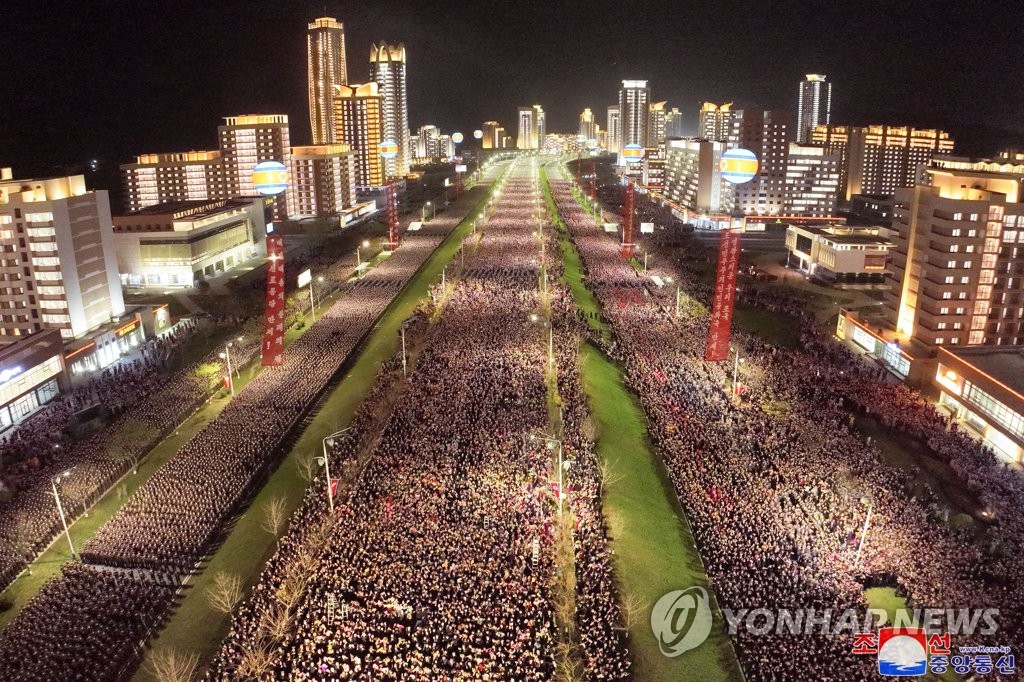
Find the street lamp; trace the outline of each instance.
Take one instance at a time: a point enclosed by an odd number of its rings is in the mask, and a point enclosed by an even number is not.
[[[62,504],[56,485],[58,481],[68,477],[71,472],[70,468],[55,476],[51,477],[51,482],[52,490],[61,522],[70,548],[72,559],[76,560],[79,558],[75,550],[70,534]]]
[[[866,541],[867,534],[869,529],[869,525],[873,508],[873,501],[869,501],[868,511],[866,517],[865,523],[857,550],[854,567],[857,567],[859,564],[863,547]]]
[[[734,365],[733,385],[732,387],[734,395],[738,395],[738,388],[737,384],[738,376],[738,367],[740,363],[746,361],[740,358],[738,345],[734,350],[736,355]]]
[[[405,324],[404,321],[400,329],[401,337],[402,361],[403,375],[404,379],[407,375],[407,361],[406,352],[405,329]]]
[[[225,352],[218,354],[221,358],[226,360],[228,382],[232,397],[235,397],[235,391],[233,374],[230,356],[230,348],[234,345],[234,341],[229,341],[225,347]],[[239,336],[236,341],[241,341],[243,337]]]
[[[564,462],[563,457],[563,441],[560,439],[541,434],[531,433],[529,436],[530,441],[543,440],[547,449],[551,450],[557,447],[558,459],[558,507],[559,517],[561,518],[563,511],[564,488],[563,481],[563,471],[568,468],[568,462]]]
[[[325,467],[326,481],[326,489],[329,505],[329,509],[332,513],[334,509],[333,496],[334,493],[333,488],[329,465],[329,459],[327,449],[329,445],[333,445],[335,438],[343,434],[352,428],[348,427],[322,438],[323,456],[317,458],[317,463]]]
[[[368,240],[364,240],[361,244],[357,245],[357,268],[362,265],[360,248],[367,248],[370,246],[370,242]]]

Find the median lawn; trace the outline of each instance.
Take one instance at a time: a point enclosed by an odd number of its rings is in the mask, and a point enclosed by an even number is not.
[[[704,644],[675,658],[662,656],[650,625],[650,613],[655,602],[666,593],[696,585],[707,587],[708,583],[694,540],[659,457],[649,442],[645,415],[635,397],[624,387],[619,369],[588,343],[581,347],[582,376],[589,407],[597,428],[596,442],[599,456],[609,469],[609,483],[605,485],[602,506],[609,532],[617,582],[625,604],[638,603],[640,607],[629,624],[630,647],[635,661],[635,679],[647,682],[676,682],[680,680],[731,681],[741,679],[738,665],[724,629],[724,621],[715,606],[715,625],[709,638]]]

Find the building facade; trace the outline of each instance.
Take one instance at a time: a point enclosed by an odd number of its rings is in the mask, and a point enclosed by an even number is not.
[[[483,134],[482,143],[482,149],[501,149],[504,145],[505,130],[503,126],[496,121],[488,121],[483,123],[482,130]]]
[[[383,139],[398,143],[398,155],[393,159],[384,160],[384,172],[387,178],[403,177],[409,174],[412,153],[409,138],[406,72],[406,54],[404,45],[400,44],[396,46],[383,44],[371,46],[370,65],[371,79],[378,83],[378,90],[381,96],[381,123]]]
[[[670,111],[666,113],[665,122],[665,138],[678,139],[684,137],[683,124],[683,119],[681,111],[674,106]]]
[[[88,191],[82,175],[36,180],[16,180],[9,169],[0,169],[0,243],[3,257],[0,274],[0,344],[12,342],[44,329],[58,329],[65,340],[79,337],[121,315],[125,309],[112,240],[111,216],[107,191]]]
[[[346,85],[339,87],[334,101],[337,132],[336,138],[341,143],[349,146],[355,154],[356,162],[356,187],[366,189],[383,186],[385,179],[383,161],[380,155],[380,144],[382,140],[382,101],[376,81],[364,84]]]
[[[887,238],[888,228],[878,227],[851,227],[836,225],[813,227],[790,225],[786,231],[787,264],[805,273],[836,283],[869,283],[880,284],[884,282],[889,262],[889,252],[895,248],[895,244]]]
[[[135,163],[121,165],[121,170],[124,202],[127,210],[134,211],[157,203],[222,198],[224,192],[223,167],[220,150],[161,154],[146,154],[138,156]]]
[[[0,433],[18,423],[57,396],[67,385],[63,354],[63,340],[58,330],[44,330],[24,339],[0,348]]]
[[[330,17],[322,17],[309,24],[307,36],[307,60],[309,107],[313,145],[335,144],[336,126],[334,120],[333,100],[337,87],[348,83],[344,28],[343,24]]]
[[[699,139],[681,139],[666,141],[666,158],[664,170],[664,195],[681,210],[686,210],[698,214],[714,214],[728,216],[734,211],[734,186],[722,179],[720,165],[722,154],[728,149],[725,143]]]
[[[733,119],[735,113],[732,109],[732,102],[719,105],[709,102],[702,102],[699,113],[697,137],[713,141],[727,141],[733,130]]]
[[[749,216],[771,216],[784,215],[787,204],[787,165],[792,121],[789,112],[746,109],[732,111],[732,127],[727,139],[729,144],[750,150],[755,154],[759,162],[757,175],[750,181],[736,186],[736,208]]]
[[[1024,345],[1024,227],[1024,204],[1020,193],[1024,177],[1024,164],[1011,165],[995,162],[938,157],[923,171],[916,186],[896,191],[893,222],[894,238],[893,283],[886,300],[889,320],[899,335],[933,346]]]
[[[442,158],[444,150],[441,149],[440,140],[441,135],[438,127],[433,125],[424,125],[419,128],[417,136],[418,140],[416,154],[417,158],[425,160],[438,159]]]
[[[356,204],[356,179],[355,154],[346,144],[295,147],[291,149],[290,185],[289,190],[292,215],[296,217],[333,216]]]
[[[932,158],[953,154],[954,141],[947,132],[933,129],[919,129],[903,126],[878,125],[864,126],[818,125],[811,132],[811,142],[824,146],[829,152],[841,154],[840,195],[843,201],[850,201],[853,195],[863,194],[878,195],[893,195],[897,189],[914,186],[917,165],[928,163]]]
[[[518,125],[517,148],[521,150],[543,149],[546,132],[546,116],[541,105],[534,105],[529,107],[518,107]]]
[[[620,153],[621,122],[620,109],[618,105],[614,105],[607,108],[607,117],[606,140],[605,148],[608,152],[616,155]]]
[[[796,142],[805,143],[810,140],[812,130],[819,125],[829,125],[831,116],[831,83],[827,82],[825,74],[808,74],[799,86],[797,126]]]
[[[652,149],[665,142],[666,136],[667,115],[666,108],[667,102],[663,101],[649,104],[649,114],[648,129],[647,148]]]
[[[266,231],[262,198],[210,201],[190,201],[155,205],[113,219],[113,239],[121,283],[128,287],[191,287],[197,281],[223,274],[255,256],[263,247]]]
[[[839,180],[840,155],[826,153],[822,147],[790,144],[786,162],[786,181],[784,213],[790,216],[813,217],[830,217],[836,215]]]
[[[583,137],[584,141],[590,139],[596,139],[596,122],[592,110],[586,107],[580,115],[578,134]]]
[[[1016,349],[975,348],[969,349],[939,348],[933,382],[939,393],[939,405],[945,407],[961,427],[989,446],[1000,459],[1018,464],[1024,463],[1024,356]]]
[[[616,165],[622,166],[626,163],[622,155],[622,150],[628,145],[634,144],[646,148],[648,144],[650,109],[650,91],[645,80],[623,80],[619,95],[619,157]]]
[[[252,180],[252,172],[256,165],[265,161],[280,161],[286,168],[290,166],[290,139],[287,115],[259,115],[226,116],[225,123],[217,128],[223,167],[224,192],[214,198],[253,197],[259,195]],[[289,216],[288,195],[286,191],[274,197],[273,215],[275,220],[286,220]]]

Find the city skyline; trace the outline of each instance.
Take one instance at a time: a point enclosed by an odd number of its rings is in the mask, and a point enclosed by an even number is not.
[[[677,19],[654,20],[656,10],[627,22],[615,20],[624,10],[613,5],[597,5],[581,16],[570,8],[542,8],[528,21],[495,5],[485,14],[459,3],[422,9],[390,4],[371,5],[256,2],[245,7],[201,6],[151,8],[100,3],[92,17],[74,19],[77,41],[60,40],[62,18],[73,10],[54,3],[43,38],[35,7],[10,7],[10,19],[25,28],[7,39],[11,73],[63,73],[29,94],[18,90],[18,78],[5,79],[6,112],[0,125],[0,160],[35,174],[62,166],[79,167],[95,156],[112,165],[144,152],[205,147],[208,127],[222,117],[236,112],[289,114],[296,143],[310,143],[305,43],[308,24],[319,16],[335,16],[345,27],[350,81],[368,81],[368,65],[360,58],[374,42],[404,43],[412,57],[409,69],[410,128],[429,123],[468,134],[488,119],[511,125],[519,102],[538,102],[546,109],[550,131],[575,131],[582,108],[603,111],[614,102],[621,79],[647,79],[654,99],[682,110],[684,132],[695,133],[700,100],[736,101],[736,106],[795,109],[793,85],[808,72],[827,73],[835,86],[832,122],[845,124],[892,123],[950,129],[967,154],[986,154],[1024,139],[1024,124],[1014,112],[1024,107],[1024,95],[1005,84],[1023,49],[1010,38],[1016,17],[998,11],[1003,3],[989,3],[990,10],[955,14],[960,36],[986,38],[933,50],[917,38],[954,20],[952,12],[939,8],[919,17],[914,2],[886,12],[886,21],[836,44],[836,25],[852,33],[875,13],[868,7],[849,8],[800,17],[772,16],[757,5],[736,2],[716,13],[695,6],[689,19],[720,36],[725,25],[737,39],[728,41],[732,56],[726,61],[698,40],[694,46],[670,41]],[[114,58],[121,46],[132,43],[142,22],[154,28],[175,28],[146,41],[145,59]],[[738,46],[757,24],[774,51],[769,72],[753,53],[762,48]],[[570,21],[603,40],[576,45],[558,44],[559,27]],[[596,26],[634,26],[646,39],[629,41],[630,30],[612,34]],[[677,45],[673,50],[645,51],[651,42]],[[965,63],[986,66],[975,70],[952,67]],[[559,69],[535,68],[546,62],[561,64]],[[452,39],[436,40],[449,29]],[[96,49],[77,49],[84,42]],[[914,62],[912,71],[899,65]]]

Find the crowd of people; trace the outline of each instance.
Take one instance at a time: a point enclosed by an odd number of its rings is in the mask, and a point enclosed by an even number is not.
[[[595,291],[615,332],[609,349],[626,370],[630,385],[640,398],[650,420],[651,432],[688,516],[720,605],[730,608],[866,610],[865,586],[894,586],[913,608],[998,608],[1000,629],[996,636],[953,636],[957,644],[1021,644],[1021,563],[1014,557],[1024,544],[1019,507],[1021,475],[997,465],[991,451],[954,429],[912,390],[884,381],[877,369],[816,331],[800,302],[783,293],[746,288],[738,294],[741,301],[777,312],[805,331],[800,348],[783,350],[734,329],[733,341],[746,360],[739,379],[758,400],[736,401],[730,394],[732,368],[704,362],[708,317],[675,314],[675,291],[657,287],[618,256],[618,247],[576,202],[566,181],[552,182],[556,203],[581,253],[589,286]],[[948,524],[918,490],[912,474],[883,463],[878,448],[850,427],[858,410],[878,414],[885,425],[922,439],[938,458],[946,458],[999,520],[980,534]],[[875,658],[852,654],[853,637],[756,635],[741,628],[733,640],[748,680],[874,679]],[[682,280],[689,293],[708,304],[711,290],[691,280],[687,271],[655,255],[650,272]],[[789,408],[771,413],[762,409],[760,398]],[[868,511],[872,514],[869,534],[863,535]]]
[[[440,236],[429,235],[405,241],[401,248],[359,280],[343,285],[341,297],[329,308],[318,312],[316,323],[288,347],[283,366],[266,368],[235,395],[219,415],[191,439],[141,487],[117,513],[81,548],[82,570],[51,580],[7,627],[0,638],[0,679],[49,679],[45,671],[58,667],[73,668],[79,661],[135,655],[140,633],[120,626],[120,609],[96,609],[74,614],[85,631],[113,633],[109,638],[74,637],[58,648],[47,662],[16,660],[2,643],[31,637],[39,621],[61,622],[72,617],[76,596],[85,592],[104,593],[107,603],[128,602],[137,587],[132,581],[106,579],[111,573],[145,582],[156,576],[170,576],[175,587],[218,540],[227,522],[275,463],[283,440],[388,304],[442,241]],[[160,425],[176,424],[172,413],[188,403],[187,384],[198,375],[195,371],[178,374],[148,401],[137,404],[142,413],[132,418],[160,417]],[[258,354],[259,335],[232,348],[232,364],[246,362],[248,354]],[[84,468],[79,457],[72,476],[62,481],[62,500],[83,483]],[[162,617],[170,606],[173,593],[153,588],[154,611]],[[101,433],[95,443],[97,461],[109,461]],[[435,229],[453,229],[457,220],[444,218]],[[156,619],[150,619],[143,637],[156,634]],[[96,489],[108,488],[116,472],[103,485],[93,483]],[[77,449],[91,441],[87,439],[74,444]]]
[[[558,630],[553,607],[554,555],[557,527],[552,453],[540,435],[550,429],[545,378],[546,336],[539,327],[541,263],[537,235],[540,193],[529,168],[519,168],[482,224],[483,235],[459,281],[439,297],[444,307],[439,321],[424,330],[424,345],[398,403],[371,444],[373,453],[325,526],[310,519],[311,502],[293,519],[292,528],[248,602],[241,607],[207,679],[228,680],[244,676],[288,680],[549,680],[554,674]],[[590,677],[595,680],[627,679],[629,668],[609,564],[609,554],[597,502],[598,476],[590,443],[581,435],[583,404],[574,364],[563,373],[571,342],[559,338],[559,391],[572,402],[563,413],[565,452],[574,459],[568,504],[578,520],[573,535],[577,561],[576,619]],[[267,614],[282,606],[282,588],[307,551],[315,556],[301,575],[304,595],[289,609],[289,626],[276,634]],[[332,467],[353,459],[363,421],[334,449]],[[572,319],[565,290],[551,289],[554,321]]]

